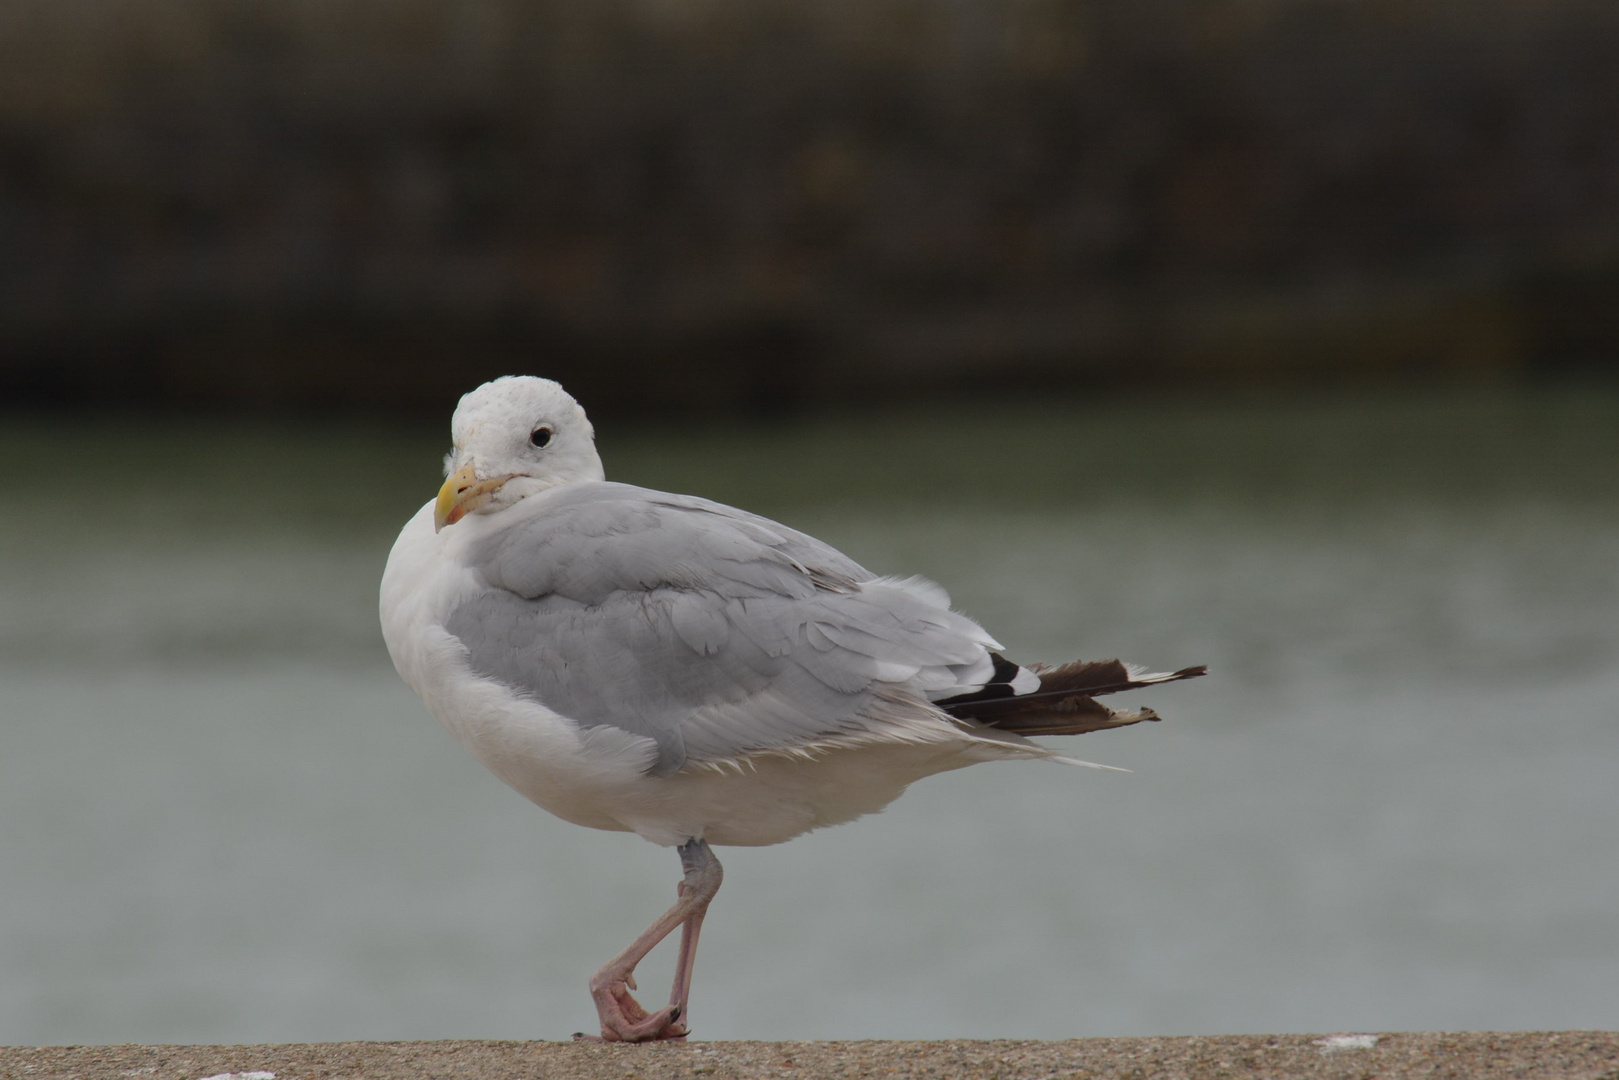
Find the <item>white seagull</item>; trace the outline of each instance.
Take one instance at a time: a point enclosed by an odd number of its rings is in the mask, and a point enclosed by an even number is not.
[[[599,829],[631,832],[678,851],[684,872],[676,904],[589,980],[603,1041],[681,1039],[688,1033],[688,995],[700,927],[723,874],[710,845],[767,845],[879,811],[921,777],[989,760],[1030,757],[1084,765],[1028,740],[1025,736],[1075,734],[1157,719],[1150,710],[1114,711],[1096,701],[1100,695],[1202,674],[1202,666],[1151,674],[1115,660],[1021,667],[972,619],[951,610],[947,592],[927,580],[878,576],[813,536],[712,501],[606,481],[583,408],[553,380],[505,376],[464,395],[455,411],[444,486],[407,522],[393,548],[381,583],[380,616],[387,647],[400,675],[453,736],[500,779],[563,820]],[[631,995],[637,963],[678,926],[683,932],[669,1004],[649,1013]]]

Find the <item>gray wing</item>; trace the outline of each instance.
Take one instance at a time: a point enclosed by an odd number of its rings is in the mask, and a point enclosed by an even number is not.
[[[785,526],[716,503],[613,483],[583,483],[545,493],[543,506],[490,538],[470,559],[488,587],[451,612],[445,627],[467,647],[472,666],[585,727],[611,726],[654,740],[658,752],[648,771],[669,774],[690,762],[727,760],[755,751],[791,749],[831,738],[871,733],[881,722],[875,700],[885,690],[932,696],[984,679],[993,643],[973,621],[950,611],[944,591],[923,582],[880,579],[830,546]]]

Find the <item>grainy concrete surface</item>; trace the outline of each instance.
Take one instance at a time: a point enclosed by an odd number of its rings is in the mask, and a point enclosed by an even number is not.
[[[0,1079],[11,1080],[227,1080],[283,1080],[360,1077],[388,1080],[801,1080],[816,1078],[1023,1080],[1285,1077],[1368,1078],[1426,1077],[1619,1079],[1619,1032],[1405,1033],[1346,1036],[1249,1036],[1081,1039],[1066,1041],[1006,1041],[720,1042],[635,1046],[537,1042],[460,1041],[211,1046],[0,1047]]]

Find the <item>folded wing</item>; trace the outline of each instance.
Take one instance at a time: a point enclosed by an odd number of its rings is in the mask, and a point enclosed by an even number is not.
[[[648,772],[665,775],[693,763],[731,761],[762,750],[791,752],[838,740],[910,740],[953,723],[925,701],[974,693],[994,678],[993,639],[971,619],[949,610],[947,594],[927,581],[878,578],[831,547],[794,529],[718,504],[608,482],[560,487],[472,554],[472,565],[484,585],[451,613],[445,627],[466,646],[472,669],[540,702],[586,729],[607,725],[649,739]]]

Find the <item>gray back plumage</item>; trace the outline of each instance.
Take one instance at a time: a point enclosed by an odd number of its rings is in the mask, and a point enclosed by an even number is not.
[[[883,687],[905,686],[919,691],[950,686],[985,658],[983,631],[922,587],[885,581],[822,542],[769,520],[712,502],[613,483],[569,484],[534,497],[544,504],[488,537],[469,559],[487,586],[451,612],[445,627],[467,647],[472,667],[588,728],[610,726],[654,740],[658,751],[648,771],[664,775],[692,762],[732,759],[753,751],[786,749],[872,729],[872,699]]]

